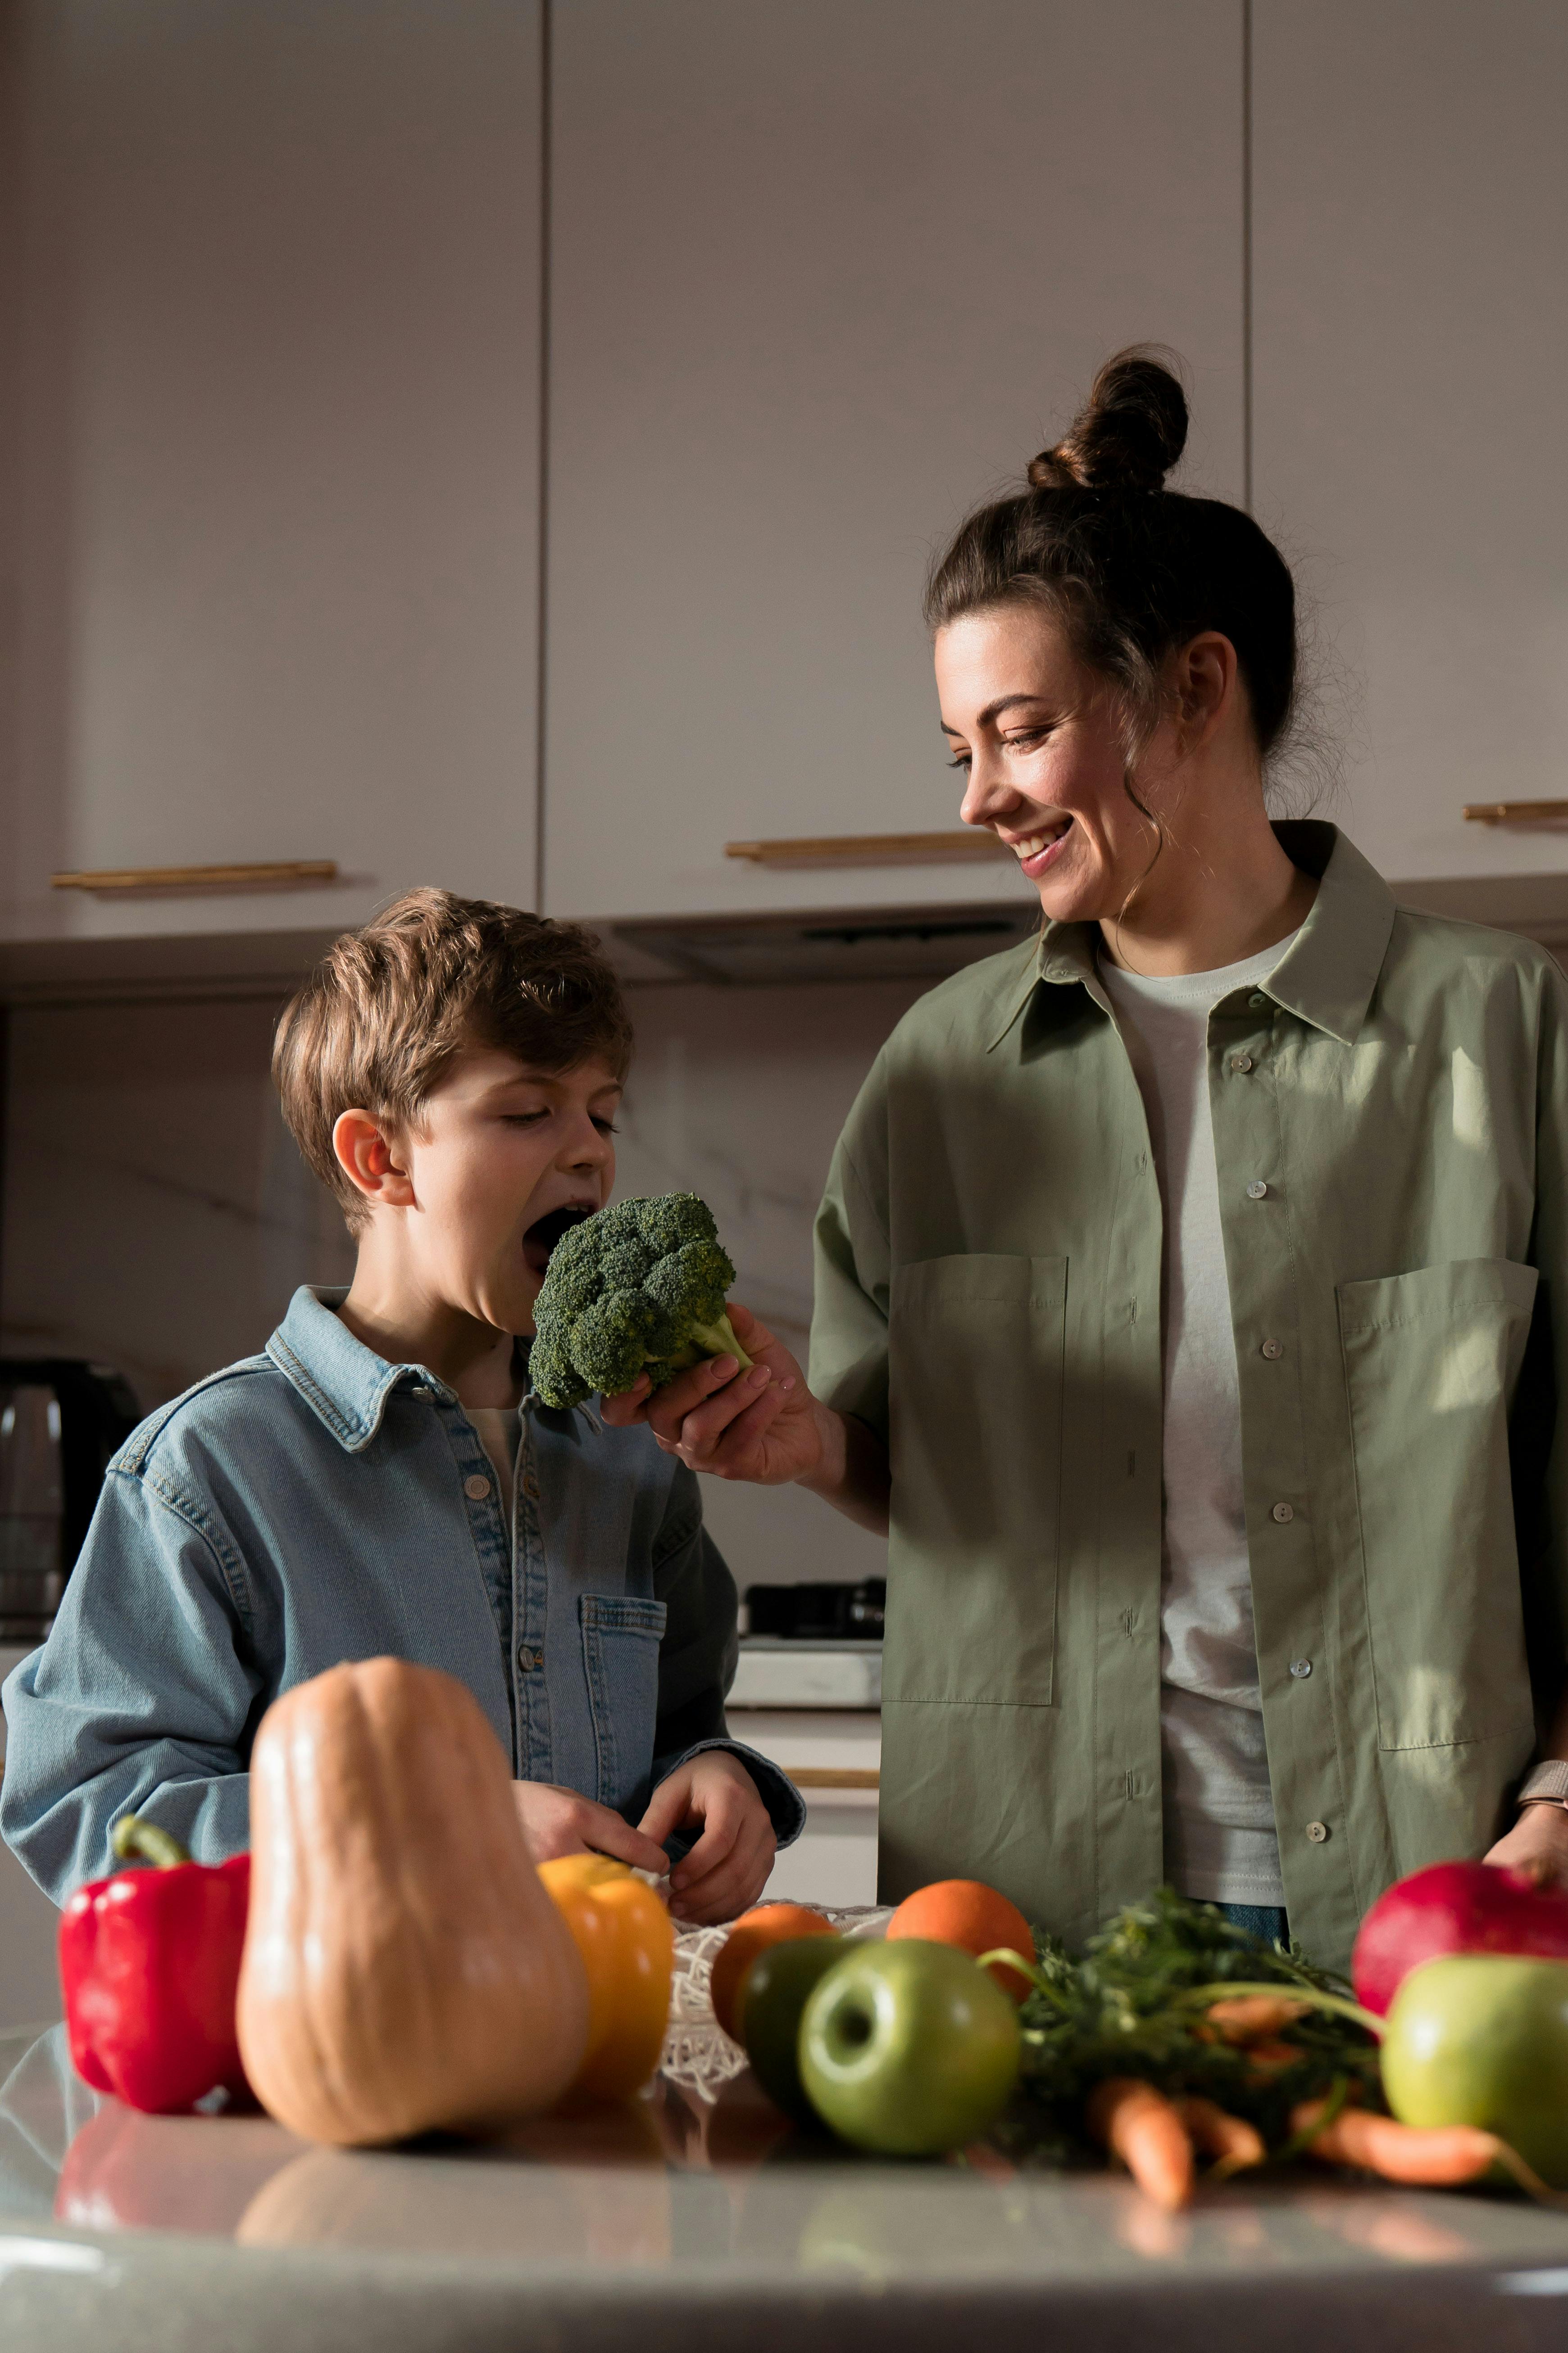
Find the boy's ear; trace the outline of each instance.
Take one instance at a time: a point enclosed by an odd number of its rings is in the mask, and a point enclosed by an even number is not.
[[[367,1202],[384,1207],[406,1207],[414,1202],[414,1189],[395,1142],[368,1112],[353,1108],[338,1116],[331,1134],[334,1155],[348,1178]]]

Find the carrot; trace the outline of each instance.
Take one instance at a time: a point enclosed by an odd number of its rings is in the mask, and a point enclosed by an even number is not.
[[[1147,2083],[1139,2079],[1110,2078],[1098,2084],[1087,2106],[1089,2129],[1127,2168],[1144,2194],[1165,2211],[1176,2211],[1191,2199],[1194,2176],[1194,2145],[1174,2105]]]
[[[1317,2130],[1318,2120],[1331,2106],[1326,2099],[1299,2105],[1291,2114],[1292,2132],[1310,2137],[1308,2152],[1322,2161],[1363,2168],[1396,2182],[1427,2186],[1450,2186],[1476,2180],[1496,2163],[1511,2156],[1498,2137],[1475,2126],[1414,2127],[1363,2109],[1346,2106]]]
[[[1206,2022],[1223,2042],[1235,2045],[1247,2045],[1274,2035],[1306,2014],[1307,2004],[1287,1997],[1247,1996],[1221,2000],[1211,2004],[1205,2012]]]
[[[1226,2174],[1262,2163],[1267,2153],[1262,2137],[1251,2124],[1223,2110],[1215,2101],[1191,2094],[1174,2103],[1178,2117],[1196,2147],[1207,2155],[1220,2160]]]
[[[1249,2073],[1267,2078],[1271,2073],[1297,2063],[1302,2056],[1301,2049],[1279,2040],[1268,2039],[1253,2044],[1247,2048],[1247,2057]]]

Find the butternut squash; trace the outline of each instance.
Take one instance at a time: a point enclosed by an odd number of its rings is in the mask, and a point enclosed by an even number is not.
[[[282,1694],[262,1719],[251,1758],[252,1873],[250,1910],[237,1996],[238,2039],[249,2081],[267,2110],[296,2133],[341,2147],[381,2145],[435,2128],[480,2136],[549,2107],[575,2078],[586,2042],[590,2003],[584,1970],[567,1926],[536,1875],[514,1799],[507,1758],[472,1694],[447,1674],[387,1657],[337,1667]]]

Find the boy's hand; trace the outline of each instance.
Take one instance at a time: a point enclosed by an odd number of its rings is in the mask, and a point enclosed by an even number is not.
[[[523,1780],[513,1783],[513,1794],[533,1860],[536,1863],[587,1851],[601,1853],[663,1877],[668,1862],[660,1846],[640,1831],[632,1829],[617,1812],[563,1787]]]
[[[747,1769],[736,1757],[721,1750],[706,1750],[669,1775],[657,1788],[639,1829],[648,1839],[663,1841],[678,1831],[701,1824],[702,1835],[670,1876],[670,1912],[678,1919],[698,1926],[732,1920],[756,1902],[771,1873],[776,1843],[768,1812]]]
[[[602,1400],[603,1419],[616,1428],[645,1420],[653,1430],[664,1451],[676,1454],[692,1469],[718,1477],[766,1484],[789,1482],[809,1476],[821,1463],[824,1443],[820,1411],[793,1356],[751,1312],[736,1302],[727,1307],[735,1334],[754,1361],[753,1369],[742,1373],[732,1356],[705,1360],[652,1395],[645,1373],[630,1391]]]

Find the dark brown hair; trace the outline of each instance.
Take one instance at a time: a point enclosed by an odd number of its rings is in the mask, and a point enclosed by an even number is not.
[[[405,893],[366,925],[338,939],[285,1008],[277,1029],[271,1069],[286,1120],[308,1164],[336,1195],[352,1230],[363,1222],[365,1206],[332,1152],[332,1129],[344,1110],[362,1109],[395,1128],[413,1124],[458,1052],[469,1046],[497,1050],[552,1073],[596,1058],[623,1078],[631,1060],[634,1033],[617,982],[592,932],[500,905],[426,887]]]
[[[1087,404],[1060,440],[1030,461],[1023,492],[984,505],[970,515],[930,575],[925,602],[927,623],[935,630],[970,612],[1025,602],[1041,603],[1060,622],[1079,659],[1115,688],[1126,715],[1131,750],[1159,718],[1163,669],[1169,657],[1204,630],[1221,632],[1235,649],[1260,754],[1267,757],[1287,735],[1295,699],[1298,664],[1295,596],[1290,571],[1270,540],[1247,513],[1224,502],[1166,491],[1163,482],[1186,445],[1187,403],[1173,369],[1150,350],[1136,347],[1114,355],[1098,373]]]

